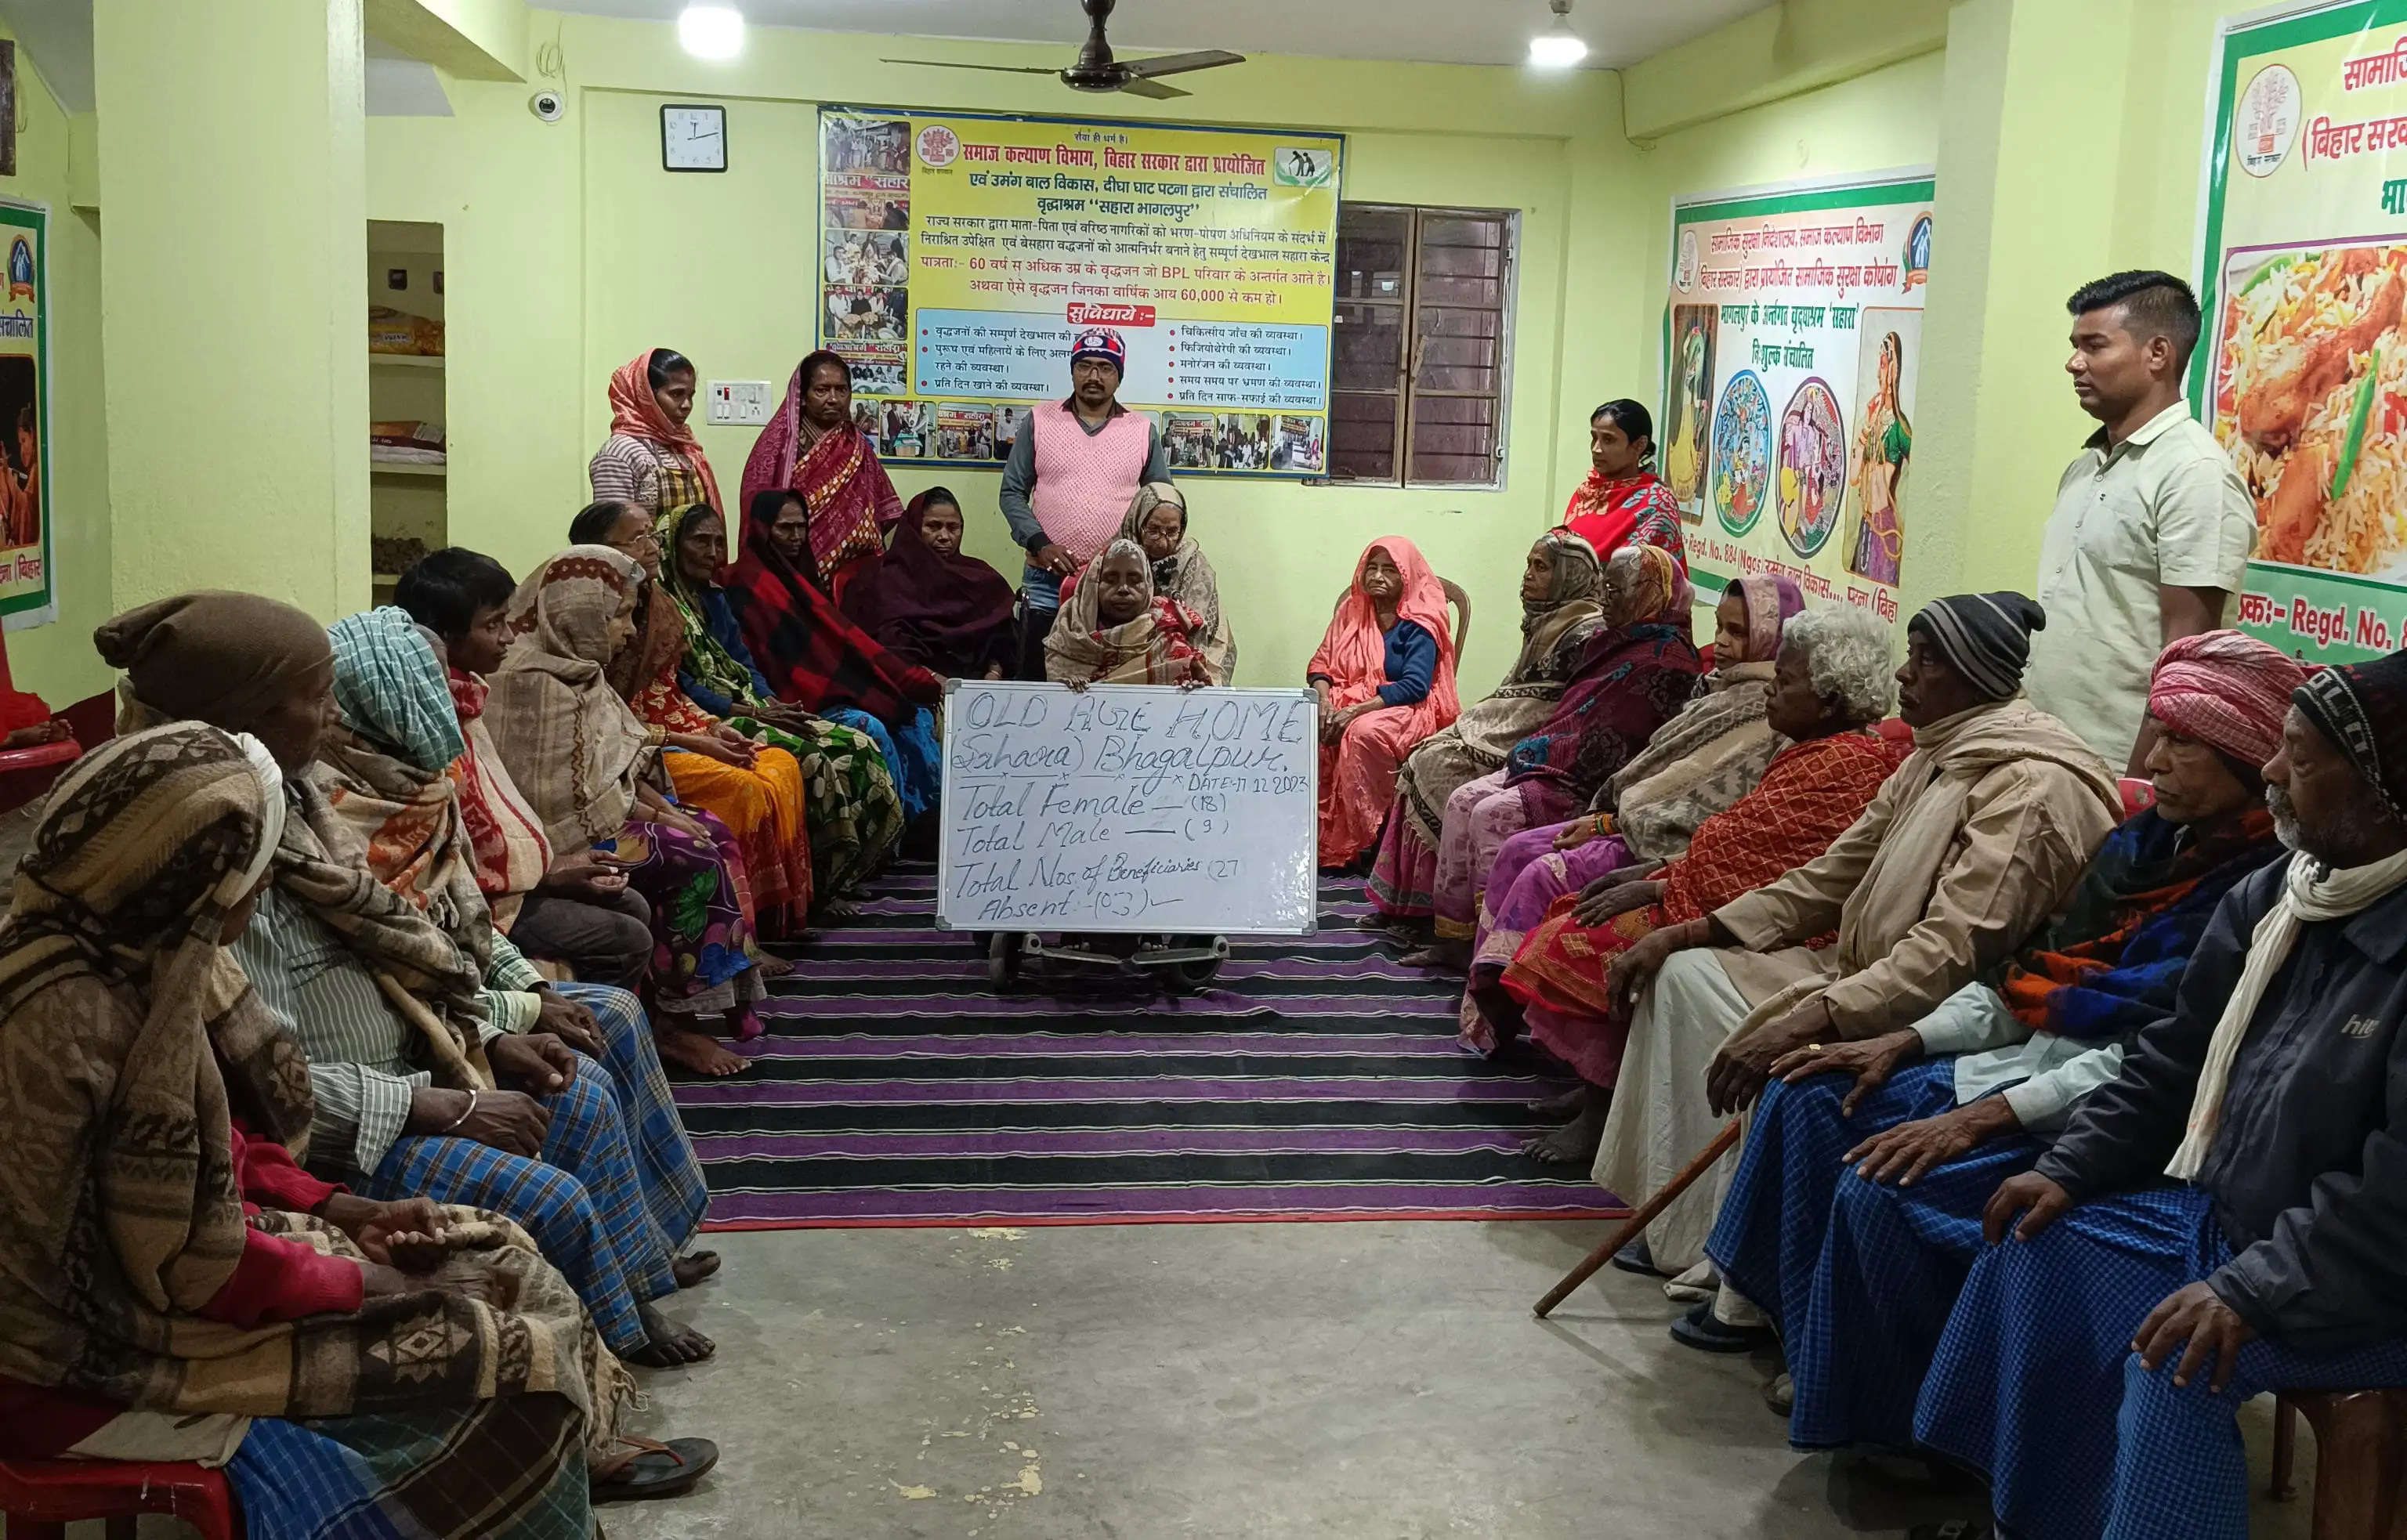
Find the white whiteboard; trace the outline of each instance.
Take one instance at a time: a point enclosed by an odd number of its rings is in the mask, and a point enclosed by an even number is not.
[[[937,914],[940,928],[984,931],[1312,934],[1317,923],[1317,703],[1311,690],[1100,685],[1074,694],[1064,685],[954,680],[947,684]]]

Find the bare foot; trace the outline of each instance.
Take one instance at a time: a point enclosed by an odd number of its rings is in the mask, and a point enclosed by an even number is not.
[[[1418,951],[1407,954],[1399,960],[1399,966],[1457,974],[1467,973],[1470,962],[1470,943],[1457,940],[1440,940]]]
[[[1395,945],[1413,948],[1425,947],[1431,943],[1433,933],[1428,922],[1401,921],[1385,926],[1383,932],[1385,940]]]
[[[647,1345],[625,1356],[625,1361],[635,1365],[653,1368],[682,1367],[706,1360],[716,1352],[716,1343],[694,1328],[679,1326],[648,1304],[638,1306],[639,1320],[650,1337]]]
[[[786,977],[793,971],[795,964],[789,960],[763,953],[754,959],[756,969],[763,979],[774,979]]]
[[[1584,1087],[1585,1104],[1576,1118],[1562,1126],[1525,1141],[1522,1153],[1542,1162],[1559,1165],[1585,1165],[1593,1161],[1599,1151],[1611,1102],[1611,1093]]]
[[[720,1255],[714,1250],[698,1250],[672,1260],[672,1273],[679,1289],[691,1288],[717,1274],[721,1268]]]
[[[704,1076],[721,1078],[741,1074],[751,1067],[750,1064],[708,1036],[688,1028],[656,1026],[655,1038],[661,1058],[665,1062]]]
[[[849,922],[860,917],[862,910],[859,904],[845,897],[832,897],[819,905],[813,918],[819,924],[837,924]]]
[[[1558,1095],[1529,1103],[1529,1109],[1537,1116],[1553,1119],[1568,1119],[1576,1115],[1586,1104],[1587,1091],[1585,1085],[1578,1085]]]

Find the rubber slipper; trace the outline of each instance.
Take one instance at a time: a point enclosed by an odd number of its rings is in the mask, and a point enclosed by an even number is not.
[[[1715,1319],[1711,1301],[1700,1305],[1672,1324],[1671,1334],[1675,1341],[1698,1350],[1722,1354],[1746,1353],[1773,1343],[1777,1335],[1769,1326],[1733,1327]]]
[[[664,1443],[620,1434],[620,1442],[633,1445],[642,1451],[612,1475],[591,1483],[590,1499],[592,1505],[672,1498],[684,1495],[717,1465],[720,1452],[713,1441],[703,1438],[680,1438]]]
[[[1643,1236],[1627,1244],[1612,1256],[1611,1264],[1618,1270],[1647,1277],[1662,1278],[1666,1276],[1656,1265]]]

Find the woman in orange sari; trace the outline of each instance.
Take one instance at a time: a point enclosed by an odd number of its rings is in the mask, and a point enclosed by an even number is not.
[[[1395,792],[1397,773],[1405,756],[1424,739],[1452,724],[1461,712],[1454,680],[1456,664],[1443,586],[1413,543],[1399,537],[1384,537],[1368,547],[1306,672],[1320,710],[1319,864],[1324,869],[1350,867],[1372,847]]]
[[[904,504],[879,461],[873,443],[852,423],[850,367],[839,354],[821,349],[806,356],[796,369],[777,414],[762,431],[747,461],[741,483],[742,506],[749,508],[762,491],[787,488],[799,492],[808,511],[810,545],[819,581],[830,597],[841,604],[854,577],[874,568],[883,558],[885,533],[903,519]]]

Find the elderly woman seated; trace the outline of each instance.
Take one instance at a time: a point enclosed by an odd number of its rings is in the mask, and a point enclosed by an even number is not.
[[[1916,750],[1830,849],[1765,886],[1694,919],[1658,929],[1613,961],[1604,997],[1633,1002],[1628,1046],[1594,1174],[1610,1191],[1656,1192],[1714,1137],[1722,1119],[1753,1102],[1776,1061],[1806,1044],[1881,1037],[1915,1021],[2010,954],[2068,895],[2122,810],[2116,777],[2061,723],[2018,699],[2030,632],[2045,623],[2040,606],[2023,595],[2003,592],[1939,599],[1909,623],[1907,660],[1898,672],[1902,717],[1915,729]],[[1696,1264],[1727,1180],[1727,1162],[1665,1209],[1646,1236],[1654,1262],[1680,1271]],[[1683,1322],[1683,1335],[1711,1335],[1715,1318],[1701,1313]],[[1835,946],[1808,945],[1836,931]]]
[[[1080,575],[1074,591],[1066,598],[1045,642],[1047,679],[1081,690],[1094,684],[1175,685],[1189,688],[1219,683],[1205,654],[1193,643],[1197,619],[1175,600],[1154,593],[1152,567],[1142,545],[1126,538],[1115,540]]]
[[[335,1533],[579,1540],[592,1533],[592,1501],[682,1491],[717,1459],[706,1441],[683,1441],[674,1476],[642,1465],[616,1446],[630,1378],[601,1346],[571,1291],[514,1225],[423,1201],[372,1202],[308,1176],[293,1162],[315,1111],[300,1051],[232,960],[278,850],[287,809],[282,770],[260,741],[181,722],[128,733],[95,750],[60,782],[35,828],[0,944],[0,1116],[7,1119],[9,1180],[0,1191],[0,1457],[202,1462],[223,1466],[251,1540],[310,1540]]]
[[[2156,664],[2148,707],[2157,730],[2147,760],[2158,799],[2109,836],[2065,908],[1995,981],[1968,984],[1924,1019],[1882,1037],[1801,1050],[1775,1067],[1707,1249],[1730,1286],[1766,1310],[1780,1328],[1796,1390],[1790,1438],[1801,1448],[1910,1444],[1912,1412],[1943,1321],[1981,1241],[1980,1209],[2001,1180],[2030,1169],[2087,1094],[2115,1077],[2137,1033],[2172,1013],[2190,959],[2227,893],[2283,855],[2257,768],[2276,753],[2284,712],[2306,671],[2279,650],[2229,630],[2177,640]]]
[[[1524,1010],[1532,1038],[1580,1076],[1576,1115],[1568,1125],[1529,1142],[1526,1152],[1549,1162],[1586,1162],[1596,1152],[1618,1072],[1628,1024],[1627,1005],[1606,994],[1606,971],[1622,953],[1660,927],[1689,923],[1815,857],[1859,817],[1904,753],[1866,728],[1886,714],[1889,702],[1887,627],[1866,611],[1834,608],[1802,615],[1787,625],[1764,720],[1787,746],[1773,757],[1755,790],[1699,826],[1682,855],[1659,869],[1632,868],[1602,879],[1576,898],[1561,897],[1502,973],[1502,987]]]
[[[1519,1014],[1499,982],[1504,968],[1558,897],[1587,887],[1610,885],[1625,875],[1644,876],[1684,853],[1700,824],[1755,789],[1774,756],[1789,742],[1766,719],[1786,626],[1804,607],[1801,592],[1787,578],[1753,574],[1728,585],[1716,606],[1716,669],[1701,681],[1695,696],[1599,791],[1596,809],[1564,822],[1533,827],[1504,841],[1491,868],[1479,909],[1458,1040],[1470,1051],[1488,1055],[1519,1031]],[[1825,660],[1817,668],[1825,675],[1870,672],[1870,694],[1887,698],[1886,650],[1840,664]]]
[[[1368,888],[1370,901],[1404,940],[1424,920],[1431,921],[1437,945],[1404,957],[1404,965],[1461,971],[1467,965],[1482,891],[1503,842],[1528,828],[1560,822],[1584,808],[1690,699],[1702,665],[1690,635],[1690,586],[1673,558],[1655,545],[1628,545],[1605,561],[1603,576],[1604,626],[1589,634],[1571,662],[1569,681],[1548,716],[1513,746],[1502,768],[1460,785],[1447,799],[1433,844],[1414,819],[1390,811]]]
[[[122,723],[129,729],[181,718],[258,736],[281,768],[289,811],[253,922],[233,944],[242,972],[306,1053],[316,1108],[308,1155],[313,1170],[380,1199],[423,1196],[496,1210],[523,1225],[577,1288],[612,1352],[634,1363],[663,1367],[698,1361],[713,1349],[708,1337],[674,1324],[648,1303],[708,1275],[710,1263],[681,1260],[662,1214],[680,1214],[691,1199],[649,1186],[668,1163],[636,1153],[609,1076],[553,1036],[515,1032],[491,1019],[482,959],[371,873],[360,841],[303,775],[317,756],[332,716],[335,658],[326,629],[293,607],[252,595],[206,591],[164,600],[114,617],[94,633],[103,660],[124,671]],[[661,1137],[656,1122],[636,1131],[646,1140]]]

